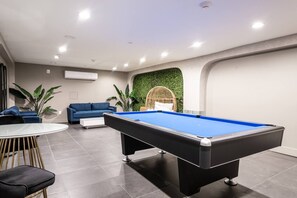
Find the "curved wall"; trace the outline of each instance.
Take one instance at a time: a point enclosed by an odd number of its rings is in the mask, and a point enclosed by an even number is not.
[[[205,114],[206,104],[206,88],[208,80],[208,76],[214,63],[220,61],[235,58],[259,54],[267,52],[272,52],[278,50],[292,48],[297,46],[297,34],[296,34],[286,36],[256,43],[238,47],[227,50],[213,54],[208,55],[186,60],[173,62],[154,66],[134,71],[128,74],[128,83],[132,85],[134,76],[138,74],[143,73],[165,69],[175,67],[179,68],[182,72],[183,77],[184,81],[184,102],[183,104],[184,108],[184,112],[190,113],[201,114]],[[279,151],[284,153],[291,154],[297,156],[297,147],[290,147],[289,149],[282,147]]]
[[[264,123],[270,123],[278,125],[285,126],[285,131],[282,145],[288,154],[293,154],[297,156],[297,123],[296,125],[297,112],[297,48],[284,50],[228,60],[215,63],[210,70],[207,83],[206,96],[206,114],[210,116],[215,116]]]

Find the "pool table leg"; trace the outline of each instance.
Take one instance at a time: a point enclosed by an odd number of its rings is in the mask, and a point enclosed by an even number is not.
[[[208,184],[226,177],[232,180],[233,181],[232,179],[238,176],[238,174],[239,160],[234,161],[220,166],[209,169],[202,169],[183,160],[178,158],[178,166],[179,182],[180,192],[181,192],[187,196],[189,196],[199,192],[201,187]]]
[[[153,147],[151,146],[133,138],[122,133],[121,132],[121,137],[122,151],[123,155],[127,156],[122,160],[126,162],[132,161],[128,158],[128,155],[134,154],[135,152],[136,151],[151,148]]]
[[[128,155],[124,155],[126,156],[121,160],[127,163],[129,163],[131,160]]]
[[[233,178],[229,179],[230,178],[224,180],[224,181],[227,185],[232,186],[236,186],[238,183],[236,181],[235,182]]]
[[[160,149],[159,154],[166,154],[166,152],[162,150],[161,151]]]

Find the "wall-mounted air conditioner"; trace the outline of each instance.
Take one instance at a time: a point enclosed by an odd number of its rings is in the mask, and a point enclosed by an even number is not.
[[[97,73],[87,72],[71,71],[65,71],[64,77],[66,78],[64,79],[71,79],[88,80],[96,80],[98,79],[98,75]]]

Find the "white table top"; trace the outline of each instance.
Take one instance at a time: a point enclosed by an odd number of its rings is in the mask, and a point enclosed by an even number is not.
[[[84,118],[80,119],[80,121],[84,121],[95,120],[104,120],[104,117],[94,117],[90,118]]]
[[[54,133],[66,130],[68,127],[68,125],[64,124],[44,123],[27,123],[23,124],[16,124],[4,125],[0,125],[0,139],[14,138],[21,137],[25,137],[43,135],[47,134]]]

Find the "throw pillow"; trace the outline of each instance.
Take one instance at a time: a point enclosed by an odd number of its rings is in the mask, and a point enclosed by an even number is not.
[[[172,110],[173,108],[173,103],[167,103],[155,102],[155,108],[153,109],[157,110],[170,111],[174,111]]]

